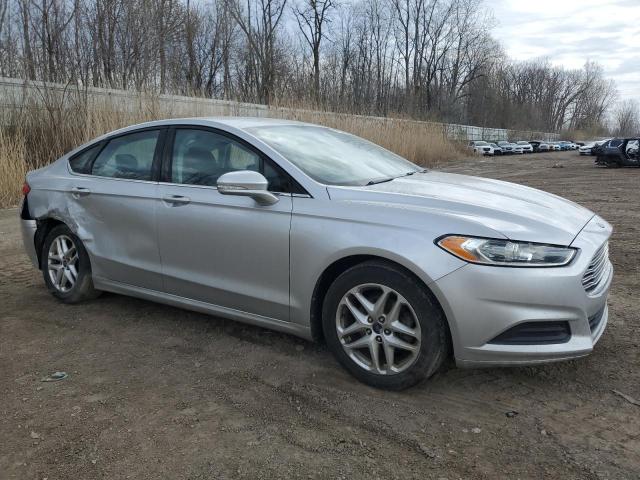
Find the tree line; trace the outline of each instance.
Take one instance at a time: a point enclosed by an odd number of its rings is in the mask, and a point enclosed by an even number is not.
[[[312,107],[349,113],[404,116],[493,127],[550,131],[569,129],[596,131],[604,126],[607,107],[615,97],[615,85],[606,79],[600,66],[588,62],[582,69],[568,70],[552,66],[548,60],[517,62],[510,60],[490,33],[494,22],[488,9],[478,0],[275,0],[0,0],[0,75],[73,84],[203,96],[269,104]]]

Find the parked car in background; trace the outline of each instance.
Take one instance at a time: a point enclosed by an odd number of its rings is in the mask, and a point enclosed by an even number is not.
[[[605,330],[608,316],[607,299],[613,271],[607,252],[612,226],[588,209],[546,192],[506,182],[427,170],[361,138],[329,128],[285,120],[231,117],[169,120],[146,123],[111,132],[72,151],[46,167],[27,173],[20,214],[24,246],[52,295],[63,303],[78,303],[108,291],[234,319],[311,339],[324,340],[339,362],[358,379],[374,387],[400,390],[434,375],[451,354],[461,366],[518,366],[577,358],[589,354]]]
[[[506,140],[502,140],[498,142],[498,144],[502,149],[503,153],[510,154],[516,153],[521,154],[522,152],[522,146],[514,143],[508,142]]]
[[[551,150],[550,144],[547,142],[540,142],[537,148],[537,151],[542,152],[547,152]]]
[[[482,141],[470,141],[468,147],[473,150],[474,153],[483,155],[487,155],[489,156],[494,155],[494,150],[492,146],[488,142]]]
[[[639,150],[640,144],[640,139],[636,137],[632,138],[616,139],[610,141],[603,147],[595,161],[596,165],[601,165],[609,167],[636,166],[640,166],[640,154]]]
[[[557,142],[552,142],[550,145],[551,149],[554,151],[560,151],[562,150],[561,145]]]
[[[528,142],[524,141],[518,141],[517,144],[519,146],[522,148],[522,152],[525,153],[533,153],[534,149],[532,145]]]
[[[593,141],[591,142],[587,142],[578,148],[579,155],[591,155],[592,148],[594,148],[596,144],[597,143]]]
[[[503,154],[503,150],[502,147],[501,147],[495,143],[490,143],[490,145],[493,149],[494,151],[494,155],[501,155]]]
[[[533,140],[529,142],[528,142],[532,147],[533,148],[533,152],[537,152],[539,151],[539,147],[543,142],[539,140]]]
[[[504,154],[511,154],[515,153],[514,149],[514,145],[510,142],[506,141],[498,141],[497,143],[500,148],[502,148]]]
[[[559,145],[561,151],[565,151],[573,149],[572,148],[570,142],[564,141],[560,141],[556,143]]]
[[[614,140],[616,139],[603,139],[605,140],[596,141],[594,146],[591,149],[591,155],[594,156],[598,156],[608,145],[610,141]]]

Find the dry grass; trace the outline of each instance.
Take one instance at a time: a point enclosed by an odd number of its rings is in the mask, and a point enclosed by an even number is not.
[[[16,205],[21,197],[20,190],[27,171],[46,165],[73,148],[102,134],[124,126],[156,119],[216,115],[258,115],[307,121],[346,131],[368,139],[421,165],[433,166],[462,155],[455,145],[446,139],[439,125],[403,120],[389,119],[285,108],[259,109],[249,106],[236,105],[216,106],[199,101],[172,103],[166,99],[145,95],[118,99],[109,97],[91,99],[79,92],[56,94],[45,90],[40,92],[39,96],[29,101],[10,102],[1,113],[0,142],[0,207]]]

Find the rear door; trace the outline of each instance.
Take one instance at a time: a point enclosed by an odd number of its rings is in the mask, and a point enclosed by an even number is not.
[[[163,174],[165,182],[159,184],[158,237],[166,292],[178,296],[244,312],[285,321],[289,320],[289,237],[292,208],[289,179],[283,171],[251,146],[225,132],[199,127],[177,127],[169,133]],[[279,201],[273,205],[265,206],[257,204],[252,198],[220,194],[216,189],[217,180],[222,174],[236,170],[254,170],[263,173],[270,182],[270,190],[279,196]]]
[[[163,129],[153,128],[140,130],[110,138],[70,159],[69,164],[74,173],[69,186],[69,212],[78,228],[78,233],[90,255],[94,276],[111,281],[161,291],[162,280],[160,260],[157,242],[156,216],[158,183],[157,178],[161,158]]]

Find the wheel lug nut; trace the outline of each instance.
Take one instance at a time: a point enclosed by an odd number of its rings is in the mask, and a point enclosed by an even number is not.
[[[373,332],[372,331],[371,329],[366,329],[366,334],[369,335]]]
[[[383,342],[382,341],[382,337],[380,336],[376,336],[376,341],[379,343]]]
[[[373,323],[373,319],[372,317],[368,317],[367,320],[368,323]]]
[[[385,318],[384,316],[380,316],[378,320],[380,322],[378,323],[383,323],[385,322]]]
[[[384,331],[385,335],[390,335],[391,333],[392,332],[388,329],[385,329]]]

